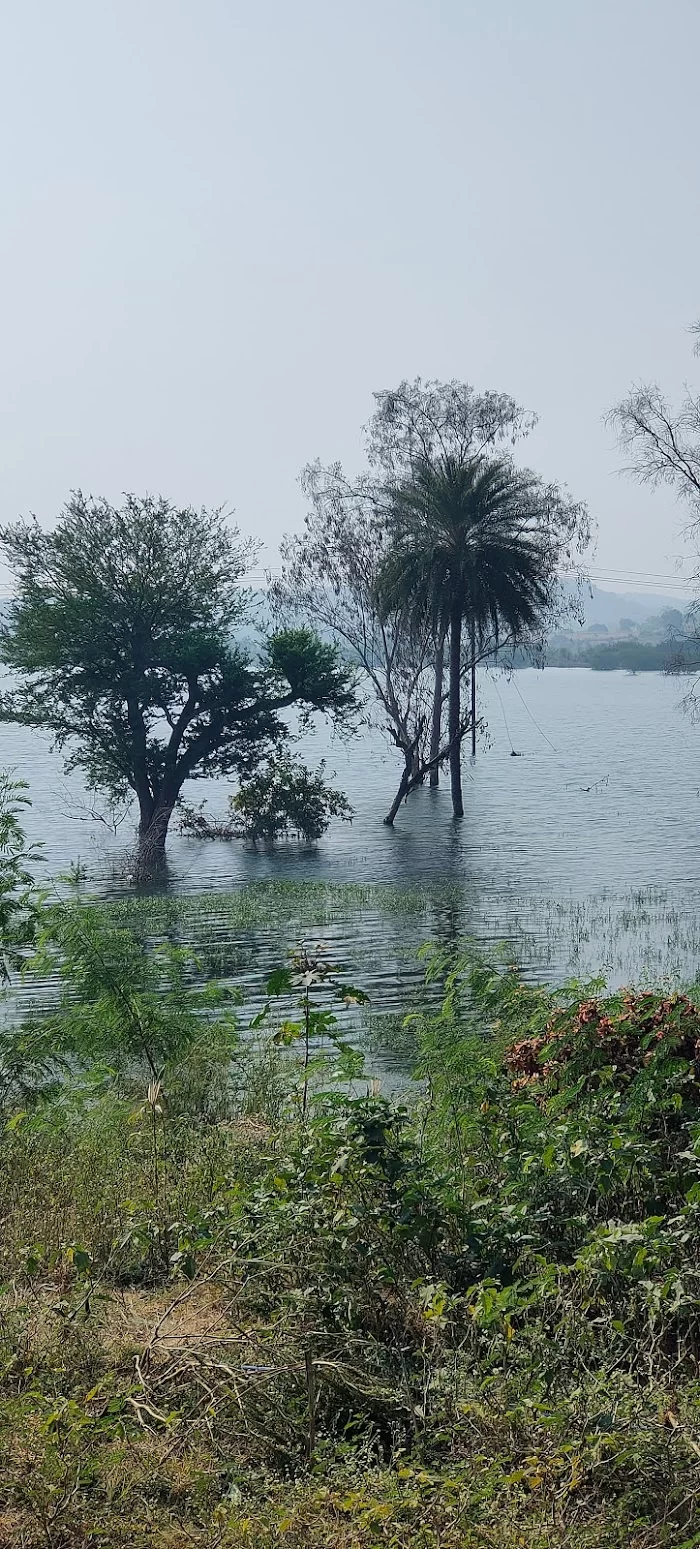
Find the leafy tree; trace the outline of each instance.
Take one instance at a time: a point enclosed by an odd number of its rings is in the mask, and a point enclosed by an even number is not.
[[[336,647],[319,641],[308,629],[282,630],[262,638],[256,654],[236,641],[235,632],[250,615],[250,596],[241,585],[254,549],[218,511],[178,508],[163,498],[126,496],[121,507],[75,492],[50,534],[33,519],[1,528],[0,541],[17,584],[17,597],[1,638],[2,657],[22,681],[0,699],[0,717],[51,731],[58,747],[65,750],[67,769],[82,767],[89,786],[119,800],[132,791],[139,806],[138,875],[147,875],[163,859],[169,822],[185,782],[204,776],[248,772],[289,734],[279,712],[296,706],[304,718],[319,710],[343,719],[355,705],[353,673],[340,661]]]
[[[674,608],[663,608],[658,615],[658,623],[661,628],[665,629],[670,638],[675,638],[681,636],[683,631],[684,621],[684,616],[680,609]]]
[[[392,522],[393,546],[384,565],[379,587],[389,606],[410,601],[432,619],[435,634],[449,635],[449,716],[448,739],[452,801],[455,817],[462,817],[461,744],[468,726],[475,726],[475,672],[478,655],[491,654],[505,638],[514,645],[540,628],[561,601],[556,569],[575,541],[587,538],[586,512],[532,474],[516,469],[509,458],[442,456],[417,460],[411,477],[395,491]],[[462,714],[463,626],[469,630],[468,660],[472,675],[472,699],[468,715]]]

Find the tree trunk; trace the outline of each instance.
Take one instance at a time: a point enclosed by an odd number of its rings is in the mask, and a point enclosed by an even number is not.
[[[383,821],[386,826],[392,826],[401,805],[409,792],[417,782],[414,772],[414,760],[416,752],[417,742],[407,747],[403,747],[405,763],[398,789],[389,811]]]
[[[175,798],[162,796],[159,800],[141,808],[136,855],[135,877],[138,882],[147,881],[162,872],[165,862],[165,847],[169,824],[175,804]]]
[[[462,818],[464,811],[463,804],[461,770],[461,740],[460,736],[461,706],[460,700],[461,688],[461,642],[462,616],[460,608],[453,608],[450,621],[449,664],[449,735],[450,749],[449,758],[451,793],[454,818]]]
[[[397,814],[406,796],[411,775],[410,769],[406,768],[403,773],[401,779],[397,792],[390,809],[383,821],[386,826],[393,826]]]
[[[436,759],[439,752],[441,743],[444,660],[444,635],[441,634],[436,647],[434,670],[434,686],[430,749],[429,758],[431,762]],[[430,788],[437,788],[439,784],[439,764],[434,763],[430,771]]]
[[[475,759],[476,753],[476,630],[475,621],[472,617],[470,625],[471,667],[470,679],[471,683],[471,756]]]
[[[421,717],[415,737],[411,742],[402,742],[396,737],[397,745],[402,748],[404,759],[404,767],[397,792],[388,814],[384,819],[385,825],[392,826],[401,804],[418,784],[422,784],[425,772],[420,753],[420,748],[424,730],[424,721]]]

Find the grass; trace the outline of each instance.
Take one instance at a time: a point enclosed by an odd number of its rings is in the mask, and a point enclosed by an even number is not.
[[[329,1240],[314,1254],[303,1213],[288,1225],[269,1191],[280,1165],[297,1200],[288,1156],[292,1132],[274,1132],[261,1120],[230,1123],[212,1145],[217,1157],[179,1156],[172,1210],[200,1221],[225,1186],[228,1214],[237,1215],[235,1236],[207,1244],[191,1280],[171,1272],[161,1284],[144,1228],[155,1216],[146,1145],[124,1145],[128,1117],[114,1112],[59,1143],[56,1134],[33,1152],[35,1188],[22,1187],[18,1162],[33,1157],[20,1132],[13,1165],[4,1160],[5,1209],[17,1226],[5,1243],[0,1392],[0,1542],[23,1549],[133,1546],[154,1549],[245,1544],[320,1549],[485,1549],[565,1549],[678,1547],[679,1500],[696,1490],[695,1416],[671,1430],[664,1416],[679,1400],[672,1383],[578,1382],[567,1400],[559,1394],[531,1402],[516,1365],[509,1378],[498,1355],[483,1362],[472,1339],[461,1357],[450,1355],[450,1332],[425,1314],[430,1305],[408,1286],[364,1288],[336,1237],[341,1272],[330,1271]],[[354,1308],[349,1325],[320,1314],[328,1275]],[[248,1237],[260,1218],[248,1208],[261,1188],[276,1223],[277,1250],[270,1256],[271,1236]],[[303,1352],[311,1347],[316,1358],[315,1439],[309,1456],[310,1401]],[[302,1188],[298,1201],[321,1227],[314,1195]],[[43,1254],[28,1258],[22,1236],[40,1234]],[[73,1246],[76,1233],[91,1261],[83,1266]],[[104,1145],[110,1125],[123,1144]],[[8,1173],[16,1184],[8,1202]]]
[[[437,905],[443,907],[458,903],[462,889],[452,884],[438,884],[419,889],[412,885],[400,887],[383,884],[367,884],[279,881],[262,881],[242,885],[233,891],[174,895],[165,894],[133,897],[103,905],[114,918],[163,925],[195,925],[213,920],[222,920],[237,928],[266,925],[275,920],[292,920],[310,924],[322,924],[370,909],[391,916],[421,916]]]
[[[373,1098],[348,1098],[334,1089],[330,1070],[316,1069],[307,1113],[293,1068],[275,1046],[237,1046],[227,1022],[221,1057],[235,1056],[235,1082],[200,1063],[207,1054],[174,961],[170,989],[104,919],[68,920],[63,939],[74,984],[54,1031],[69,1033],[74,1068],[63,1086],[41,1085],[5,1111],[0,1157],[0,1543],[34,1549],[263,1545],[299,1549],[594,1549],[689,1549],[700,1542],[700,1414],[697,1223],[700,1200],[700,1010],[684,996],[606,996],[583,986],[554,997],[476,959],[428,959],[428,971],[444,1000],[419,1010],[411,1029],[424,1080],[409,1111]],[[158,1083],[138,1068],[138,1044],[159,1038],[164,1063]],[[130,1063],[117,1059],[127,1004]],[[106,982],[84,978],[111,953]]]
[[[95,905],[105,916],[153,940],[170,939],[192,946],[206,975],[242,976],[254,987],[256,962],[262,962],[262,971],[289,946],[322,931],[363,978],[379,1013],[400,1014],[421,984],[414,956],[425,939],[444,945],[472,939],[487,949],[506,938],[513,957],[531,982],[559,982],[568,975],[584,977],[603,971],[609,983],[693,983],[700,963],[700,911],[678,903],[667,891],[651,887],[588,896],[551,899],[512,892],[507,899],[482,897],[478,910],[467,886],[436,882],[398,886],[280,882],[248,883],[231,892],[196,895],[140,897]]]

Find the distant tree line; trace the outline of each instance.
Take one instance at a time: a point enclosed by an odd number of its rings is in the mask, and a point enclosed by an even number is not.
[[[573,652],[565,647],[547,648],[544,659],[546,666],[563,667],[584,667],[599,671],[657,672],[670,673],[694,672],[700,669],[700,642],[694,640],[672,641],[654,644],[632,640],[597,644]]]

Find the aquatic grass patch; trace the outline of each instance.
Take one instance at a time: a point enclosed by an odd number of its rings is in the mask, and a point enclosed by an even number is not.
[[[652,886],[615,893],[608,890],[581,898],[576,896],[552,898],[541,895],[520,895],[516,891],[509,897],[506,915],[487,903],[481,920],[469,934],[488,949],[497,941],[507,941],[529,981],[556,983],[569,974],[583,978],[603,972],[610,984],[695,984],[700,962],[700,910],[679,904],[670,891]]]
[[[224,922],[239,929],[292,920],[311,925],[326,923],[371,909],[389,917],[419,917],[436,909],[461,908],[464,895],[461,883],[409,883],[405,885],[279,881],[248,882],[228,891],[177,895],[142,895],[106,902],[96,902],[96,907],[115,919],[156,929],[201,929],[211,922]]]
[[[439,933],[439,920],[456,907],[457,890],[448,886],[427,889],[262,881],[223,893],[192,895],[140,895],[108,902],[83,896],[80,902],[57,903],[54,907],[57,920],[66,906],[75,912],[83,908],[101,929],[126,931],[152,952],[164,947],[188,952],[187,973],[192,982],[216,980],[241,987],[246,1013],[255,1014],[260,1004],[267,975],[298,945],[327,941],[337,958],[367,977],[370,994],[377,988],[380,1003],[392,995],[398,1011],[400,987],[409,980],[417,993],[422,975],[416,956],[421,943]],[[30,965],[14,988],[14,1005],[19,1015],[52,1010],[59,988],[55,966],[48,963]]]
[[[602,970],[611,983],[693,983],[700,963],[700,910],[679,904],[671,891],[650,885],[614,893],[608,890],[582,897],[519,893],[516,885],[506,899],[489,899],[466,876],[464,881],[419,881],[407,885],[278,881],[248,882],[228,891],[186,895],[140,895],[107,902],[96,900],[92,907],[147,938],[183,942],[199,954],[206,973],[228,975],[247,970],[253,953],[276,942],[278,952],[325,929],[352,950],[364,934],[375,960],[366,964],[372,976],[381,967],[385,981],[391,977],[393,958],[397,985],[419,947],[429,939],[443,945],[472,940],[488,951],[503,941],[530,980],[554,982],[570,974],[582,977]]]

